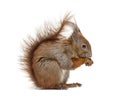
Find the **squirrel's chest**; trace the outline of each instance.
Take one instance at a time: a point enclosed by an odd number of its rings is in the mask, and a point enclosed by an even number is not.
[[[67,70],[63,70],[62,68],[60,79],[61,84],[62,83],[66,81],[68,79],[69,75],[69,71]]]

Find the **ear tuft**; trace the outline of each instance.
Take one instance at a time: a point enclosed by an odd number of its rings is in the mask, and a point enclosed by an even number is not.
[[[71,36],[73,41],[74,41],[76,44],[79,40],[77,32],[73,32]]]

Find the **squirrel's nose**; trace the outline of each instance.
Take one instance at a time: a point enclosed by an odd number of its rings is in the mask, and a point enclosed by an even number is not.
[[[86,57],[90,58],[91,56],[92,58],[92,52],[87,52],[86,55]]]

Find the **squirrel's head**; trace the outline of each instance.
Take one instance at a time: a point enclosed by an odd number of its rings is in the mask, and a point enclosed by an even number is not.
[[[69,39],[70,39],[70,43],[72,43],[72,46],[74,50],[73,50],[77,56],[78,57],[84,57],[91,58],[92,56],[91,46],[87,39],[84,37],[80,31],[80,30],[77,25],[78,24],[75,24],[71,22],[69,22],[69,26],[70,24],[73,28],[73,32]]]

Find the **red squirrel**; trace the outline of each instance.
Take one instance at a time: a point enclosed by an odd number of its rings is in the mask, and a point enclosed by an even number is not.
[[[69,77],[69,71],[72,70],[73,70],[79,67],[83,64],[85,64],[88,66],[92,65],[93,63],[93,61],[91,59],[92,55],[91,46],[88,40],[84,37],[76,23],[71,22],[72,15],[71,17],[70,14],[66,14],[63,19],[60,23],[60,26],[57,26],[57,28],[53,26],[49,27],[45,26],[45,28],[41,29],[39,33],[36,34],[36,39],[30,38],[29,37],[29,41],[25,41],[26,46],[24,46],[24,54],[22,58],[23,68],[24,70],[28,72],[31,79],[38,88],[43,89],[64,89],[80,86],[82,85],[80,83],[76,83],[66,84],[67,80]],[[64,32],[66,27],[66,26],[71,28],[72,32],[71,36],[69,38],[65,38],[65,37],[61,35],[61,32]],[[41,35],[41,33],[42,32],[46,35]]]

